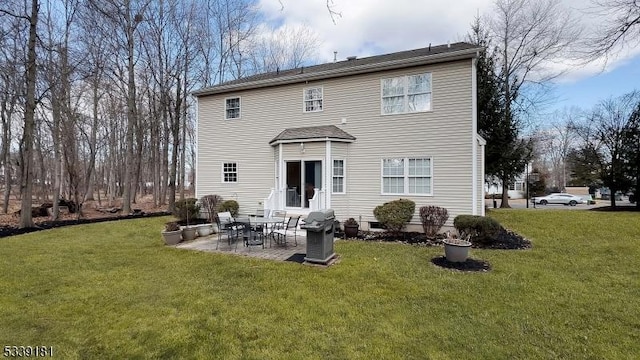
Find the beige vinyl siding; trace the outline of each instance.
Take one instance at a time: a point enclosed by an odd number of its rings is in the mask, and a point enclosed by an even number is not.
[[[472,188],[472,135],[471,68],[469,59],[454,62],[319,81],[201,97],[198,102],[198,197],[212,193],[220,194],[224,197],[237,196],[242,210],[252,209],[267,196],[274,183],[275,172],[274,161],[278,153],[277,144],[274,149],[267,143],[286,128],[323,125],[335,125],[357,138],[353,143],[332,143],[332,158],[344,158],[346,163],[346,195],[332,195],[332,205],[338,219],[363,216],[363,221],[375,221],[372,211],[375,206],[401,197],[381,194],[381,159],[396,157],[431,157],[433,172],[432,184],[433,196],[401,196],[414,200],[418,209],[422,205],[435,205],[447,208],[452,218],[459,213],[471,214],[474,204]],[[432,72],[432,110],[427,112],[393,115],[381,115],[381,99],[380,86],[382,78],[423,73]],[[324,160],[325,142],[305,143],[305,153],[301,155],[299,143],[283,144],[283,158],[311,158]],[[323,112],[307,113],[302,112],[302,89],[310,86],[323,86]],[[242,96],[242,119],[224,120],[224,98]],[[239,182],[235,184],[221,184],[221,161],[238,161]],[[419,218],[414,216],[413,223],[419,223]]]
[[[332,159],[341,160],[345,160],[345,180],[344,185],[346,193],[332,194],[331,205],[335,212],[343,216],[350,213],[349,201],[351,197],[350,179],[351,175],[349,153],[349,147],[353,145],[349,143],[342,143],[332,142]],[[327,189],[330,191],[333,189],[329,188]]]
[[[325,156],[325,151],[326,147],[325,142],[305,142],[304,145],[304,153],[300,144],[301,143],[289,143],[283,144],[283,160],[294,160],[298,159],[307,160],[324,160]]]

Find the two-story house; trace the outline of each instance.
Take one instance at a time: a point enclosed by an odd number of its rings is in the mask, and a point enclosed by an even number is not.
[[[239,202],[241,212],[254,213],[258,208],[285,209],[290,213],[303,215],[316,208],[334,208],[337,219],[360,218],[364,229],[374,221],[373,208],[388,201],[406,197],[416,202],[416,212],[421,205],[436,205],[448,209],[451,221],[458,214],[484,214],[484,141],[476,132],[476,59],[481,48],[467,43],[456,43],[358,59],[353,56],[344,61],[256,75],[196,91],[198,116],[197,133],[197,174],[196,197],[214,193]],[[411,223],[420,224],[417,213]]]

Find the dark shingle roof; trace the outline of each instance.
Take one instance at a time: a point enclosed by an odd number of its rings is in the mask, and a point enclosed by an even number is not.
[[[441,45],[387,54],[323,64],[273,72],[258,74],[235,80],[230,81],[208,88],[195,91],[194,95],[201,96],[255,87],[272,86],[279,82],[294,82],[312,79],[313,80],[342,76],[352,73],[373,71],[377,71],[382,66],[397,64],[414,59],[419,60],[425,63],[451,60],[457,56],[468,58],[474,56],[477,51],[481,52],[482,48],[468,43],[460,42],[447,45]]]
[[[328,138],[330,139],[352,141],[356,139],[356,138],[334,125],[327,125],[323,126],[318,126],[294,128],[290,128],[283,131],[269,142],[270,145],[278,142],[298,140],[323,140]]]

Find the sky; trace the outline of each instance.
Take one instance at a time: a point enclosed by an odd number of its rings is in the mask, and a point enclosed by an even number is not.
[[[326,0],[258,0],[266,23],[292,27],[307,26],[318,36],[320,42],[315,63],[333,62],[334,50],[338,52],[337,59],[342,60],[349,56],[362,57],[418,48],[464,40],[475,17],[491,15],[494,0],[333,0],[333,10],[342,15],[332,17],[327,9]],[[615,58],[605,61],[598,61],[578,67],[569,65],[570,61],[561,64],[565,71],[563,75],[554,80],[550,92],[553,101],[544,107],[549,113],[571,107],[579,107],[587,111],[602,100],[622,95],[640,87],[640,48],[626,48]],[[588,11],[587,0],[561,0],[563,6],[577,14],[587,30],[597,29],[600,21],[607,20]]]

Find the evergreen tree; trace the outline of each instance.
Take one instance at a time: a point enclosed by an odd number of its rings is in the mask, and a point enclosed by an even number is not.
[[[579,186],[600,187],[602,183],[599,176],[599,170],[602,166],[603,161],[601,153],[595,148],[591,144],[587,143],[581,148],[570,150],[567,156],[567,162],[571,179],[568,184],[571,186]]]
[[[630,189],[634,194],[637,200],[640,188],[640,100],[638,100],[637,100],[634,111],[630,114],[624,135],[625,139],[624,140],[623,157],[627,164],[627,176],[631,184]],[[636,200],[636,208],[640,211],[640,201]],[[640,99],[640,95],[636,94],[636,98]]]
[[[496,73],[496,50],[492,45],[488,30],[484,26],[480,18],[476,18],[472,26],[472,30],[467,39],[473,44],[484,47],[485,51],[481,52],[476,62],[477,104],[477,114],[478,132],[487,142],[485,149],[485,173],[488,178],[497,178],[502,184],[503,190],[501,207],[510,207],[508,203],[508,189],[514,178],[522,173],[531,157],[532,150],[530,141],[519,139],[519,131],[513,118],[513,113],[506,111],[504,94],[502,90],[502,85],[499,77]]]

